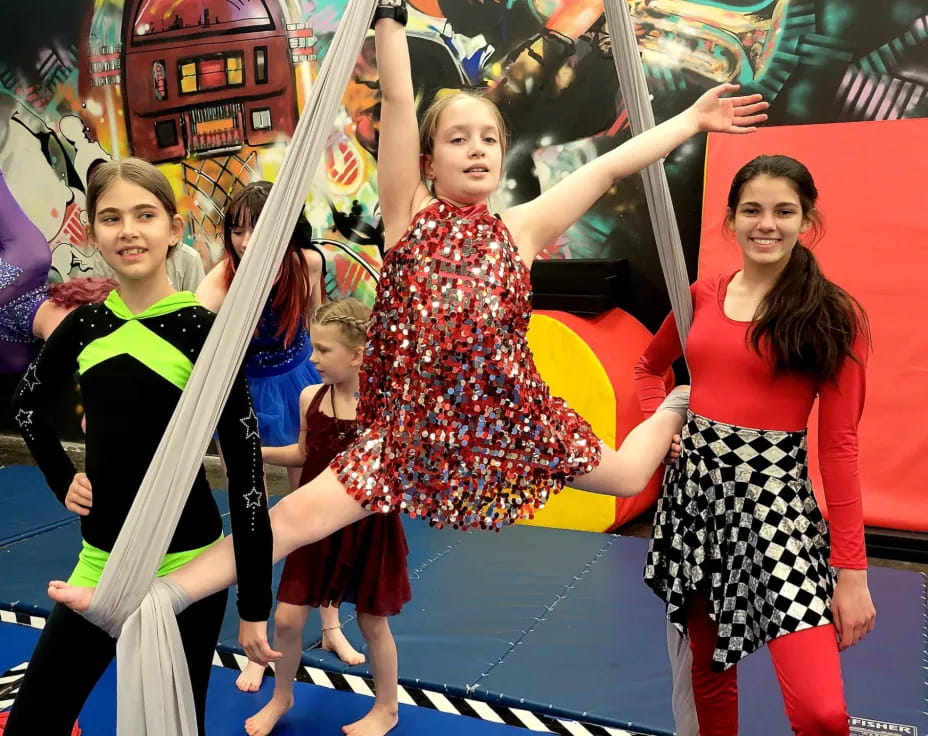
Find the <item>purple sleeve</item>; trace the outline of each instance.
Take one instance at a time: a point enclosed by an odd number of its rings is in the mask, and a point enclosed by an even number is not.
[[[47,299],[47,282],[51,259],[51,252],[43,234],[29,219],[15,199],[4,178],[0,172],[0,373],[20,373],[34,356],[36,344],[33,334],[33,322],[37,308]]]
[[[13,301],[46,283],[51,262],[51,251],[43,234],[29,219],[15,199],[4,178],[0,174],[0,314]]]

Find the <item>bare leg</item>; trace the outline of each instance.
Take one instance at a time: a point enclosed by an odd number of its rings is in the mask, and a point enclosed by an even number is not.
[[[343,732],[348,736],[384,736],[398,724],[398,694],[397,690],[398,670],[398,660],[396,646],[387,618],[363,613],[358,613],[358,621],[369,651],[376,695],[374,705],[369,713],[360,720],[342,727]]]
[[[269,511],[274,539],[273,558],[275,562],[299,547],[321,540],[336,531],[369,515],[349,493],[328,467],[310,482],[282,499]],[[228,536],[205,551],[193,560],[166,577],[179,586],[191,603],[236,583],[236,574],[232,538]],[[51,581],[48,590],[49,597],[80,612],[88,609],[95,589],[71,586],[59,581]]]
[[[270,511],[270,515],[274,540],[273,558],[276,562],[299,547],[319,541],[334,532],[369,515],[353,497],[349,495],[331,470],[327,468],[307,484],[280,500]],[[196,558],[168,576],[178,584],[192,602],[234,583],[236,579],[231,535],[205,551]]]
[[[274,647],[284,655],[275,664],[275,686],[272,698],[261,710],[245,721],[245,732],[250,736],[266,736],[271,733],[279,720],[293,706],[293,683],[301,661],[302,649],[302,632],[310,610],[310,606],[298,606],[279,602],[275,614],[275,632]]]
[[[322,473],[284,498],[271,509],[270,516],[274,539],[273,558],[275,562],[299,547],[316,542],[371,514],[349,494],[330,468],[326,468]],[[577,488],[606,495],[631,496],[642,491],[668,452],[672,438],[682,430],[683,418],[678,410],[662,408],[630,432],[619,449],[614,451],[604,446],[601,464],[590,473],[577,477],[573,484]],[[181,589],[191,604],[236,583],[236,576],[232,537],[228,536],[167,577]],[[47,589],[50,598],[82,613],[89,607],[93,594],[93,588],[79,588],[53,580]]]
[[[681,432],[683,420],[678,412],[661,408],[656,413],[630,431],[617,451],[603,445],[601,463],[591,472],[577,477],[570,485],[578,489],[612,496],[634,496],[645,488],[668,453],[673,437]]]
[[[339,618],[339,606],[321,606],[319,609],[321,622],[322,636],[321,648],[325,651],[335,653],[341,661],[350,666],[361,664],[365,662],[365,655],[355,650],[343,633]]]

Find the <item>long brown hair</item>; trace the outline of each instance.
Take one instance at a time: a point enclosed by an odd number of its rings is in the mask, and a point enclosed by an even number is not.
[[[291,343],[300,327],[308,328],[310,297],[312,290],[301,249],[309,247],[312,234],[311,228],[302,211],[285,253],[272,294],[272,306],[281,316],[277,337],[283,336],[286,345]],[[237,227],[253,228],[266,202],[272,185],[266,181],[256,181],[245,186],[233,198],[226,211],[223,224],[225,259],[225,287],[229,289],[240,261],[232,242],[232,230]]]
[[[773,356],[775,372],[799,372],[810,374],[820,383],[834,379],[846,358],[861,362],[852,350],[858,335],[864,335],[869,343],[870,337],[869,321],[863,308],[853,296],[824,276],[811,249],[797,242],[784,269],[775,284],[758,306],[748,337],[753,349],[762,356],[767,350]],[[821,233],[821,222],[816,211],[818,193],[811,174],[804,164],[788,156],[774,155],[757,157],[743,166],[733,178],[728,197],[728,222],[733,220],[744,186],[756,177],[764,175],[789,180],[799,197],[803,218],[813,223],[812,233]]]

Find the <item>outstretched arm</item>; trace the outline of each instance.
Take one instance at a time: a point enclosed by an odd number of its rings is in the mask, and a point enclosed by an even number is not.
[[[690,108],[591,161],[530,202],[512,208],[503,214],[503,219],[512,232],[523,256],[534,258],[581,217],[617,180],[635,173],[660,159],[698,132],[707,131],[746,133],[754,131],[754,126],[767,118],[763,112],[768,105],[759,94],[726,98],[721,95],[738,90],[738,85],[722,84],[703,94]]]
[[[418,128],[409,54],[404,27],[393,19],[385,18],[379,20],[375,28],[375,38],[381,98],[381,114],[377,161],[378,192],[385,231],[385,245],[388,250],[396,243],[414,213],[413,208],[427,196],[428,192],[421,180]]]

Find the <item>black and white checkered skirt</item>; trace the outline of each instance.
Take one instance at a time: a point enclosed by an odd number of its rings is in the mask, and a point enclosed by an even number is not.
[[[667,471],[657,507],[644,575],[646,583],[665,601],[668,619],[685,634],[688,596],[699,594],[709,596],[711,617],[719,624],[713,665],[723,670],[776,637],[831,622],[830,604],[835,582],[835,572],[829,565],[828,531],[808,480],[806,433],[750,429],[717,422],[690,412],[683,434],[681,458]]]

